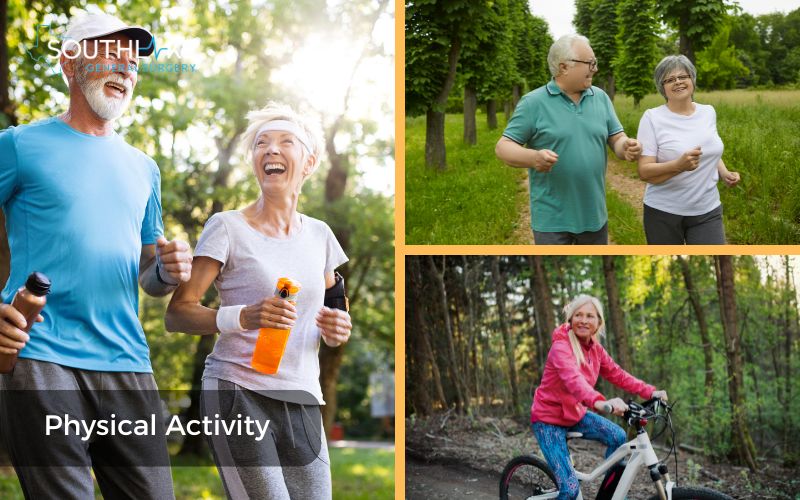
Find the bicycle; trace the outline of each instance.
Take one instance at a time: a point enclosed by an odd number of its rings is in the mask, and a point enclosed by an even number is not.
[[[602,476],[624,459],[629,459],[620,476],[618,466],[615,477],[610,477],[601,488],[601,494],[610,495],[609,489],[614,489],[610,500],[623,500],[633,484],[640,469],[646,466],[658,494],[652,496],[649,500],[733,500],[728,495],[703,487],[678,487],[670,480],[667,467],[665,463],[675,450],[675,434],[670,415],[673,407],[658,399],[654,398],[640,404],[632,401],[628,403],[629,409],[622,415],[628,425],[635,428],[637,433],[636,438],[624,444],[588,474],[575,470],[578,479],[581,484],[592,481]],[[557,499],[559,490],[555,477],[546,461],[534,455],[527,455],[514,458],[505,467],[500,482],[500,500],[514,500],[518,498],[532,500]],[[649,420],[663,420],[672,432],[672,447],[664,462],[660,462],[651,444],[650,438],[645,428]],[[576,432],[567,432],[567,440],[580,438],[583,434]],[[583,500],[583,495],[580,491],[576,500]],[[677,454],[675,458],[677,471]]]

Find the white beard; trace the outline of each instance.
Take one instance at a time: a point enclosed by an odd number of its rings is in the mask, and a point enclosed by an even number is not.
[[[123,77],[117,74],[110,73],[106,78],[95,79],[91,80],[87,78],[87,73],[82,68],[78,71],[77,78],[77,82],[92,110],[102,119],[108,121],[116,120],[126,110],[130,103],[132,94],[132,88],[129,82],[125,81]],[[122,99],[110,98],[105,95],[104,86],[106,82],[113,82],[124,86],[126,91]]]

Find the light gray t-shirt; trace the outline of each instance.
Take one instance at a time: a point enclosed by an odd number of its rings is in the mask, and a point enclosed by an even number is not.
[[[717,184],[719,178],[717,167],[723,153],[724,145],[717,132],[716,123],[716,114],[713,106],[695,103],[695,112],[689,116],[674,113],[665,105],[645,111],[640,121],[638,132],[638,140],[642,143],[642,156],[655,156],[658,163],[674,160],[678,158],[685,152],[699,145],[702,151],[698,168],[693,171],[682,172],[660,184],[648,184],[643,201],[647,206],[676,215],[687,216],[695,216],[705,214],[715,209],[721,204]]]
[[[284,276],[300,282],[301,286],[296,305],[298,318],[289,336],[284,354],[277,373],[271,376],[255,371],[250,365],[259,330],[220,335],[211,354],[207,357],[203,377],[227,380],[253,391],[267,394],[270,398],[305,404],[324,404],[319,379],[320,374],[318,352],[321,335],[315,321],[316,314],[323,306],[325,286],[324,276],[348,260],[330,228],[322,221],[300,214],[301,226],[299,231],[289,239],[277,239],[269,237],[250,226],[241,211],[227,211],[213,215],[207,222],[195,250],[195,256],[206,256],[223,263],[215,283],[223,306],[250,305],[273,295],[278,279]],[[297,390],[309,394],[304,397],[298,395]]]

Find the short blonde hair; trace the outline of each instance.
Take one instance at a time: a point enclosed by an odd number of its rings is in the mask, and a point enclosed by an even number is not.
[[[593,305],[597,312],[599,321],[598,328],[592,338],[596,343],[600,340],[597,338],[605,335],[605,324],[602,304],[596,297],[585,294],[581,294],[576,297],[563,308],[565,322],[570,326],[572,318],[577,310],[587,304]],[[585,358],[579,342],[572,329],[569,327],[568,335],[572,349],[579,367],[585,363]]]
[[[252,158],[256,136],[261,127],[269,122],[277,120],[284,120],[292,122],[302,128],[307,134],[311,151],[315,158],[312,168],[312,173],[319,166],[323,145],[323,135],[319,122],[304,117],[297,113],[288,105],[270,101],[264,108],[248,112],[246,116],[249,123],[242,137],[241,144],[247,158]],[[306,154],[305,148],[303,148],[304,159]]]

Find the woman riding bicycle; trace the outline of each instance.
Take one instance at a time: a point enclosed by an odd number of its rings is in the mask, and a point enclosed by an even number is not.
[[[566,441],[566,432],[581,432],[584,439],[599,441],[607,445],[606,458],[625,442],[626,435],[622,428],[605,418],[587,411],[590,407],[596,411],[621,415],[629,408],[620,398],[607,399],[594,388],[599,375],[623,390],[636,394],[645,399],[656,397],[667,400],[667,393],[632,376],[616,364],[599,342],[598,337],[603,335],[605,330],[601,303],[596,297],[581,295],[572,300],[564,309],[566,323],[555,329],[541,382],[535,393],[531,411],[532,428],[543,455],[556,477],[559,489],[558,500],[575,499],[579,492],[578,480],[570,461]]]

